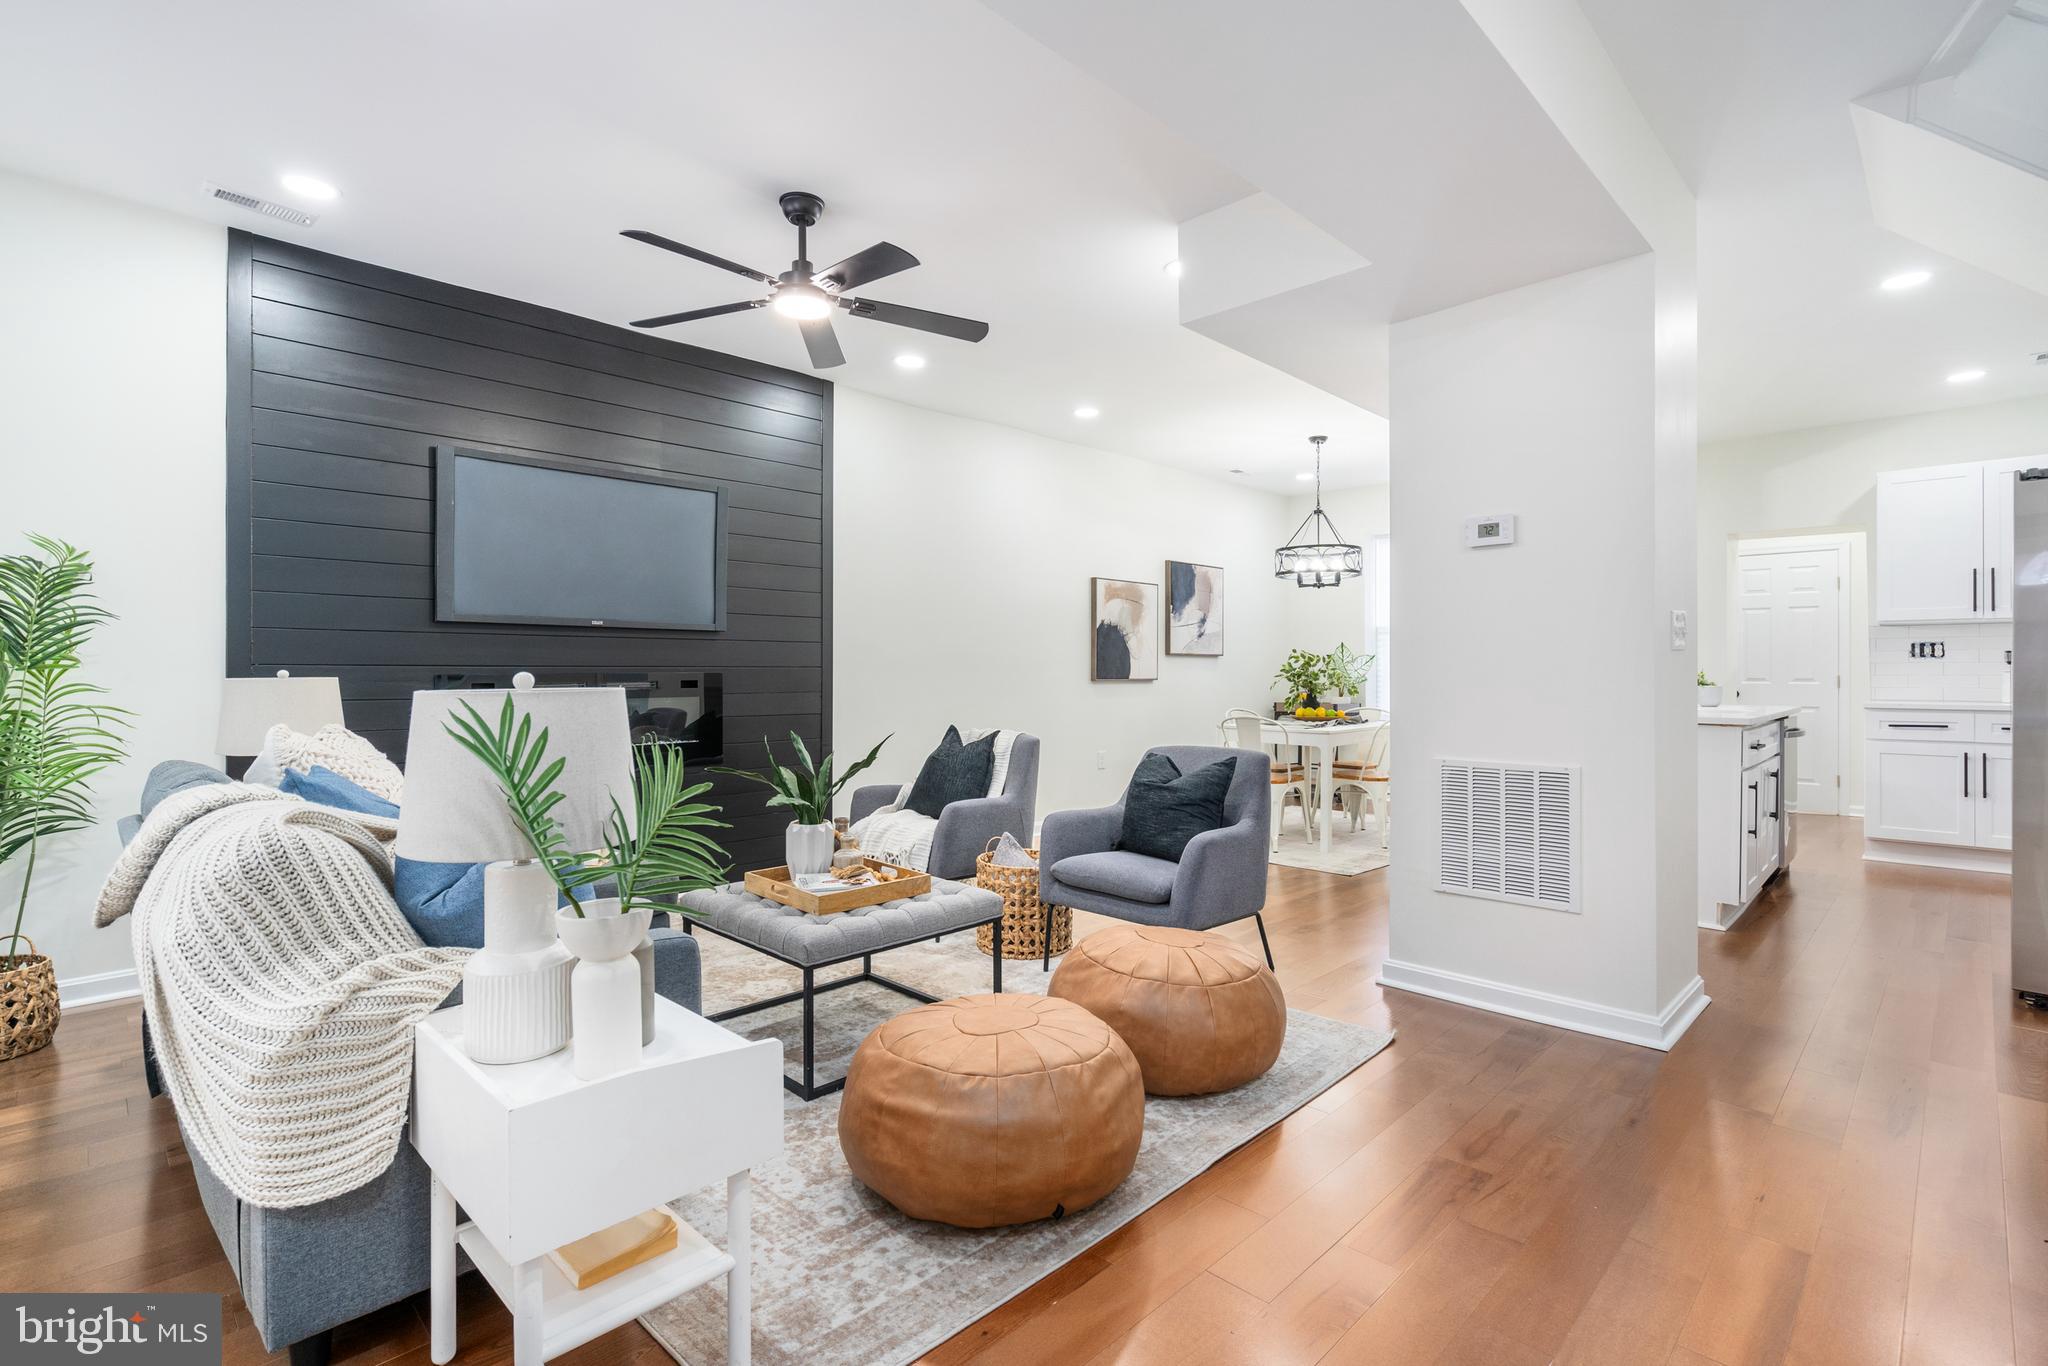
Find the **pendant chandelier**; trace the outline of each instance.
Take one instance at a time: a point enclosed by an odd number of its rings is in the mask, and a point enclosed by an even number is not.
[[[1320,477],[1322,447],[1327,438],[1318,434],[1309,438],[1315,449],[1315,507],[1293,535],[1291,542],[1277,549],[1274,556],[1274,577],[1293,578],[1297,586],[1308,588],[1325,588],[1339,585],[1343,580],[1360,576],[1363,571],[1363,553],[1360,546],[1346,542],[1322,507]]]

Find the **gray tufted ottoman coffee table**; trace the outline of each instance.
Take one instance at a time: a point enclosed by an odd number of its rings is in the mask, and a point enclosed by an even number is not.
[[[704,930],[761,952],[802,971],[802,989],[717,1013],[707,1018],[720,1021],[797,1001],[802,1001],[802,1081],[784,1075],[784,1086],[806,1102],[844,1087],[844,1077],[816,1085],[814,1073],[814,1000],[819,993],[867,981],[927,1004],[938,998],[873,972],[872,959],[876,954],[983,925],[993,925],[992,990],[1001,993],[1003,961],[1001,949],[1003,901],[999,893],[936,878],[927,894],[828,915],[813,915],[751,894],[739,883],[684,894],[681,906],[690,914],[675,917],[685,930]],[[860,959],[860,973],[817,983],[817,970]]]

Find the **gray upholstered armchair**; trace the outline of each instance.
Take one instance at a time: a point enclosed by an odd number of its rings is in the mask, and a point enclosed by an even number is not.
[[[1019,732],[1014,740],[1001,795],[955,802],[942,809],[933,838],[927,871],[938,877],[971,880],[976,874],[976,860],[992,839],[1007,831],[1028,846],[1034,827],[1040,741],[1036,736]],[[902,784],[877,784],[858,787],[851,798],[850,819],[856,822],[896,799]]]
[[[1115,847],[1123,817],[1124,799],[1108,807],[1051,813],[1040,834],[1040,893],[1046,908],[1063,905],[1138,923],[1204,931],[1249,917],[1256,920],[1269,967],[1273,962],[1261,915],[1266,893],[1268,854],[1270,761],[1265,752],[1206,746],[1159,746],[1147,752],[1167,756],[1184,773],[1217,762],[1233,762],[1237,769],[1223,801],[1226,826],[1197,835],[1188,843],[1178,863]]]

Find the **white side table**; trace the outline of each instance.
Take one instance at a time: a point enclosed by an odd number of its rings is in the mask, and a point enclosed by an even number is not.
[[[574,1077],[568,1050],[529,1062],[498,1066],[476,1064],[461,1050],[462,1007],[438,1011],[417,1025],[412,1142],[431,1171],[431,1360],[438,1365],[454,1357],[456,1250],[464,1250],[514,1316],[514,1366],[537,1366],[723,1274],[727,1279],[729,1364],[745,1366],[750,1354],[750,1169],[782,1151],[782,1050],[775,1040],[748,1041],[665,999],[658,1000],[656,1035],[633,1070],[589,1082]],[[722,1251],[680,1220],[678,1248],[579,1292],[546,1257],[546,1252],[696,1189],[722,1181],[727,1188],[728,1244]],[[458,1203],[469,1220],[457,1223]]]

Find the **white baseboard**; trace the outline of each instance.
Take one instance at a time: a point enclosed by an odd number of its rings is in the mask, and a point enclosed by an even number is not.
[[[60,1007],[68,1009],[139,996],[139,982],[136,971],[130,969],[59,980]]]
[[[1865,838],[1863,859],[1871,861],[2008,875],[2012,872],[2010,851],[1914,843],[1910,842]]]
[[[1384,961],[1378,980],[1379,984],[1511,1016],[1668,1052],[1709,1002],[1702,979],[1696,975],[1657,1016],[1636,1012],[1391,959]]]
[[[1850,817],[1858,819],[1862,819],[1865,814],[1865,807],[1861,804],[1850,804],[1846,810],[1846,814]]]

